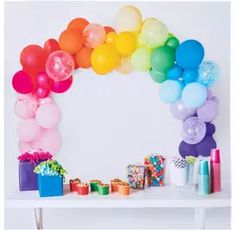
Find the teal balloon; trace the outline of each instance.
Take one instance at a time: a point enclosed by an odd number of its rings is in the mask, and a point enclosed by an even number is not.
[[[178,65],[174,65],[169,71],[168,69],[167,75],[168,79],[175,80],[176,80],[181,77],[181,76],[183,72],[183,71]]]
[[[155,82],[160,83],[164,82],[167,78],[167,77],[166,73],[158,71],[153,68],[152,69],[151,67],[150,72],[151,77]]]
[[[161,72],[165,72],[169,70],[174,64],[175,60],[175,53],[173,49],[167,46],[162,46],[158,48],[156,48],[154,49],[151,55],[151,66],[155,69]]]
[[[174,103],[180,99],[181,97],[182,90],[182,86],[180,82],[179,81],[171,80],[166,80],[160,85],[159,94],[161,100],[166,103],[170,104]]]
[[[187,69],[185,70],[184,70],[183,74],[183,78],[185,82],[185,83],[189,83],[194,82],[197,80],[198,76],[198,69]]]
[[[172,36],[173,37],[169,37],[165,43],[165,46],[167,46],[175,50],[176,50],[179,45],[180,42],[179,41],[176,37]]]
[[[190,108],[196,108],[200,107],[206,102],[207,98],[207,91],[206,87],[201,84],[197,82],[192,82],[194,83],[190,83],[184,87],[182,94],[182,99],[185,106],[185,107]]]

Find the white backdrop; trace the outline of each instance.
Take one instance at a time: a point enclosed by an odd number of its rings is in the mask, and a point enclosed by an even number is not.
[[[74,81],[72,87],[67,93],[60,95],[55,95],[55,99],[62,111],[62,118],[59,127],[62,137],[62,150],[55,156],[69,172],[68,178],[79,176],[82,180],[88,180],[92,178],[100,178],[107,182],[114,177],[126,178],[125,166],[130,163],[141,162],[146,154],[153,152],[157,152],[169,157],[178,153],[178,145],[181,139],[180,135],[181,123],[173,118],[167,105],[162,103],[158,96],[158,85],[152,81],[148,73],[134,73],[126,75],[121,75],[115,72],[105,76],[97,76],[93,71],[79,69],[74,76]],[[31,2],[13,3],[7,2],[5,10],[5,186],[6,194],[10,194],[18,185],[17,169],[18,141],[16,130],[18,120],[14,114],[15,93],[11,86],[11,79],[13,74],[20,69],[19,54],[23,47],[29,44],[38,44],[42,45],[47,38],[58,38],[60,32],[64,30],[68,22],[75,17],[85,17],[91,22],[97,22],[103,25],[115,26],[115,14],[119,8],[129,2]],[[228,3],[203,3],[131,2],[142,11],[143,18],[155,17],[163,21],[168,27],[170,32],[174,33],[181,41],[192,38],[201,41],[205,48],[205,59],[217,61],[221,70],[221,77],[213,91],[220,100],[220,113],[215,122],[217,130],[215,138],[222,153],[222,169],[223,189],[230,191],[230,119],[229,115],[230,57],[230,12]],[[30,226],[29,222],[19,220],[14,223],[7,222],[9,227]],[[48,212],[48,226],[60,226],[60,223],[54,223],[49,216],[56,212]],[[8,210],[5,220],[10,220],[14,212]]]

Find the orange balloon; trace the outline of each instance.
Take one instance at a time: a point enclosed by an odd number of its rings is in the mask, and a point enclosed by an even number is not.
[[[106,32],[107,35],[109,32],[116,32],[112,27],[108,26],[104,26],[104,28]]]
[[[78,65],[79,66],[83,68],[87,68],[91,67],[91,56],[93,49],[92,49],[88,47],[83,47],[76,55],[76,62]]]
[[[78,69],[79,68],[79,64],[78,66],[76,59],[76,55],[72,55],[74,62],[74,69]]]
[[[76,29],[68,29],[70,30],[66,30],[61,33],[59,39],[59,44],[61,49],[73,55],[74,54],[75,54],[82,48],[83,42],[83,38],[81,33],[80,30]]]
[[[81,31],[81,33],[84,29],[89,23],[85,18],[76,18],[71,21],[70,22],[67,27],[67,29],[77,29]]]

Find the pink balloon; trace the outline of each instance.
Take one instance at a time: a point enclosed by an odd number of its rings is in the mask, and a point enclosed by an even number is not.
[[[23,94],[27,94],[32,92],[33,89],[33,85],[31,77],[26,73],[23,71],[18,71],[13,77],[12,82],[13,88],[14,88],[16,92]]]
[[[48,96],[50,93],[50,89],[39,86],[37,87],[36,88],[34,92],[35,96],[37,96],[39,98],[44,98],[48,97]]]
[[[41,127],[49,129],[54,128],[58,123],[60,119],[61,114],[60,111],[59,107],[53,103],[47,103],[49,104],[44,104],[39,107],[36,113],[36,120]]]
[[[39,105],[48,104],[49,103],[53,103],[53,101],[52,97],[45,97],[47,98],[43,98],[39,99]]]
[[[31,94],[28,94],[23,97],[18,97],[14,107],[15,113],[19,118],[26,119],[34,117],[36,113],[38,106],[38,102],[36,98]]]
[[[30,142],[20,141],[19,144],[19,150],[21,154],[22,154],[31,150],[32,150],[33,146],[32,148],[32,142]]]
[[[71,75],[71,77],[63,81],[54,81],[54,79],[51,86],[51,90],[56,93],[63,93],[67,91],[71,86],[73,81],[73,77]]]
[[[34,141],[39,135],[40,133],[40,129],[41,129],[39,125],[36,121],[35,119],[25,119],[27,120],[23,120],[19,123],[17,131],[19,139],[23,141],[30,142]]]
[[[48,88],[49,90],[51,83],[51,79],[46,72],[41,72],[37,74],[35,78],[35,80],[37,85],[44,88]]]
[[[74,60],[72,56],[68,53],[64,51],[59,50],[50,54],[46,62],[46,71],[49,77],[56,81],[62,81],[67,79],[71,76],[73,71],[75,67]]]
[[[83,35],[85,42],[85,44],[87,47],[94,48],[101,44],[105,42],[106,34],[106,32],[103,26],[100,25],[95,23],[90,23],[92,24],[88,24],[83,31]]]

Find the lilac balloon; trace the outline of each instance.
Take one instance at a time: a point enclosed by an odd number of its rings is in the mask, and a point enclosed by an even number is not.
[[[212,136],[215,132],[216,129],[214,124],[210,123],[206,123],[206,127],[207,131],[206,129],[206,135],[211,135]]]
[[[199,154],[198,153],[196,150],[195,145],[191,145],[186,143],[187,142],[182,141],[179,146],[179,151],[180,155],[184,158],[187,156],[191,156],[198,157]]]
[[[180,100],[175,103],[170,105],[172,106],[170,107],[172,115],[177,119],[182,120],[184,120],[190,117],[195,115],[196,113],[196,108],[186,108],[182,100]]]
[[[197,117],[191,117],[187,119],[183,122],[182,135],[182,137],[185,142],[189,144],[196,144],[200,142],[205,136],[206,134],[206,124]]]
[[[196,144],[196,150],[199,154],[200,155],[204,157],[206,157],[210,156],[211,149],[215,149],[217,147],[216,142],[213,138],[212,136],[206,136],[200,143]]]
[[[212,90],[208,88],[207,89],[207,99],[211,99],[213,96]]]
[[[205,122],[209,122],[213,121],[216,117],[218,113],[218,104],[215,102],[211,100],[207,100],[203,105],[204,106],[199,107],[197,110],[197,114],[200,119]]]

